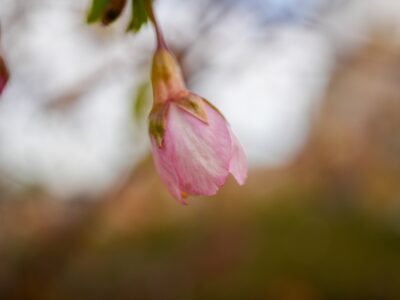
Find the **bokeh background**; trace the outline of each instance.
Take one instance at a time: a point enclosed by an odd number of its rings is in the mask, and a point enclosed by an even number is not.
[[[157,0],[156,8],[167,39],[180,61],[190,89],[214,102],[224,113],[247,150],[251,167],[246,185],[240,188],[231,179],[216,197],[208,198],[191,198],[186,208],[173,201],[155,172],[147,139],[146,118],[150,105],[149,68],[155,40],[149,25],[136,35],[125,33],[129,11],[108,28],[84,24],[90,1],[44,0],[0,0],[1,52],[10,72],[10,79],[0,99],[0,299],[166,299],[272,299],[293,300],[338,299],[400,299],[400,2],[396,0]]]

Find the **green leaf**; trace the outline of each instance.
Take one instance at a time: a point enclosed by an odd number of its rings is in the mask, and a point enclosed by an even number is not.
[[[110,24],[118,18],[121,14],[123,10],[126,5],[127,0],[93,0],[91,8],[87,17],[87,21],[89,24],[98,22],[99,20],[105,26]]]
[[[94,23],[100,20],[102,17],[105,11],[111,0],[93,0],[92,5],[89,11],[87,18],[87,23],[92,24],[90,23]]]
[[[128,31],[138,32],[143,25],[147,23],[148,19],[148,17],[145,6],[145,1],[150,1],[148,0],[132,0],[132,15],[131,20],[127,28],[127,32]]]
[[[134,100],[132,112],[132,115],[135,120],[138,124],[142,123],[146,116],[150,108],[150,86],[149,82],[143,82],[137,89],[137,91]]]
[[[110,24],[118,18],[121,14],[126,5],[127,0],[111,0],[111,1],[107,6],[102,16],[102,20],[101,20],[103,25],[108,25]]]

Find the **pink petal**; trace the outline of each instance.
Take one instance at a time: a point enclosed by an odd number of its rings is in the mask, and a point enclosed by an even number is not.
[[[164,168],[169,168],[171,172],[170,177],[177,181],[180,191],[193,195],[214,195],[225,182],[229,173],[229,165],[231,158],[231,139],[228,127],[223,117],[211,108],[205,105],[208,116],[208,125],[172,103],[170,106],[166,130],[164,138],[164,146],[158,152],[164,163]]]
[[[159,148],[156,140],[151,136],[151,143],[153,155],[154,160],[156,168],[161,178],[167,187],[169,191],[176,200],[182,204],[187,204],[185,200],[182,196],[182,192],[178,186],[178,180],[175,174],[174,170],[173,161],[169,159],[167,155],[164,154],[162,149]]]
[[[238,183],[238,184],[243,185],[247,178],[248,168],[248,164],[246,155],[242,146],[239,141],[234,134],[230,128],[229,130],[231,135],[232,145],[232,157],[230,163],[229,171],[234,177]]]

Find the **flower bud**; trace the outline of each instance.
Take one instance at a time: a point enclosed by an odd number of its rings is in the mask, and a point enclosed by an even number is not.
[[[183,79],[181,70],[178,63],[176,59],[173,55],[168,49],[164,48],[159,48],[156,52],[153,59],[152,74],[152,81],[154,102],[154,106],[161,104],[176,96],[180,93],[186,89]]]
[[[174,56],[166,49],[162,47],[156,51],[153,62],[152,77],[154,104],[149,117],[149,131],[151,140],[153,156],[157,170],[171,193],[179,202],[186,204],[186,196],[191,195],[214,195],[225,183],[230,173],[234,176],[239,184],[243,184],[247,176],[247,160],[243,149],[231,130],[229,125],[221,113],[208,101],[186,89],[180,68]]]
[[[247,176],[247,159],[242,147],[231,130],[229,125],[221,113],[206,100],[187,90],[183,78],[179,64],[167,47],[159,25],[155,17],[151,1],[146,1],[146,10],[155,29],[157,40],[157,49],[154,56],[152,69],[153,107],[149,117],[149,131],[154,161],[158,172],[172,195],[182,204],[186,204],[186,198],[190,195],[214,195],[225,183],[229,174],[233,175],[239,184],[243,184]]]

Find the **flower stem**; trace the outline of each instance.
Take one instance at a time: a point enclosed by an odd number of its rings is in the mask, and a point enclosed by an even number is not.
[[[145,7],[149,18],[152,23],[155,30],[157,42],[157,49],[167,49],[167,47],[161,28],[159,25],[158,21],[154,13],[153,4],[153,0],[145,0]]]

